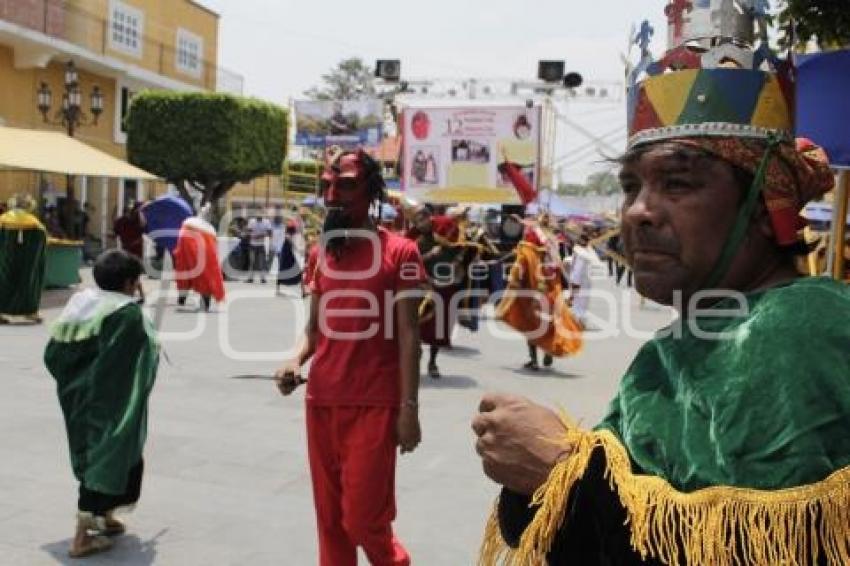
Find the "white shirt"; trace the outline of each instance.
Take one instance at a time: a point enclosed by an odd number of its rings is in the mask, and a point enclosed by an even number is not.
[[[584,290],[588,289],[591,285],[591,268],[598,262],[598,258],[593,250],[576,244],[573,249],[573,253],[569,278],[572,284],[580,287]]]
[[[251,218],[247,226],[247,230],[250,237],[250,244],[253,246],[265,246],[265,239],[267,235],[272,229],[270,221],[264,218],[258,221],[256,218]]]
[[[272,225],[271,249],[274,253],[278,253],[281,249],[283,245],[286,236],[285,231],[287,226],[283,223]]]

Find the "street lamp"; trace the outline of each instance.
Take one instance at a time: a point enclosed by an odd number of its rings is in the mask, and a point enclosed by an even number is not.
[[[44,122],[64,126],[69,136],[73,137],[76,129],[83,125],[97,125],[98,119],[104,108],[104,99],[103,94],[99,86],[94,86],[90,95],[90,108],[91,120],[82,110],[82,92],[79,86],[79,74],[72,60],[66,64],[64,75],[64,88],[61,107],[52,120],[49,116],[52,105],[52,93],[46,82],[42,82],[37,92],[37,107],[43,118]]]
[[[50,113],[53,103],[53,95],[46,82],[41,82],[40,86],[36,93],[36,103],[45,123],[64,126],[68,136],[73,137],[77,128],[84,125],[97,125],[99,116],[104,111],[104,96],[99,86],[93,86],[90,96],[89,116],[84,113],[82,109],[83,94],[79,84],[79,74],[73,61],[67,61],[64,72],[64,90],[62,94],[61,105],[52,119]],[[73,176],[67,175],[67,197],[70,203],[74,201],[74,195]],[[64,219],[66,225],[70,226],[71,220],[70,215]]]

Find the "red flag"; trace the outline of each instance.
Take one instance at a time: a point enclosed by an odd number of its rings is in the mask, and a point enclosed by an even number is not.
[[[537,194],[534,188],[518,166],[508,161],[504,161],[498,168],[500,173],[507,176],[516,190],[523,205],[527,205],[537,199]]]

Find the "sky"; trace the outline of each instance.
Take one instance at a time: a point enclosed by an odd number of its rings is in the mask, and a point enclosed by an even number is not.
[[[401,59],[402,79],[501,78],[534,80],[539,59],[565,60],[567,70],[580,72],[586,81],[623,81],[622,53],[626,52],[631,27],[648,18],[656,30],[652,51],[661,53],[666,35],[665,0],[524,0],[429,0],[425,3],[400,0],[362,0],[358,2],[286,0],[201,0],[202,4],[220,13],[219,65],[244,77],[244,94],[285,105],[292,99],[302,98],[304,91],[320,82],[320,76],[344,58],[359,56],[371,65],[377,59]],[[609,156],[625,146],[625,109],[621,97],[619,102],[568,102],[557,106],[564,119],[559,121],[555,153],[564,165],[560,173],[561,181],[576,182],[603,166],[590,135],[603,138]]]

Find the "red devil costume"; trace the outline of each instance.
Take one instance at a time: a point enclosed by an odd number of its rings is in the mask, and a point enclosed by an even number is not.
[[[415,240],[423,260],[428,277],[430,291],[420,307],[420,330],[422,343],[430,345],[430,353],[428,365],[428,375],[435,379],[441,377],[437,364],[437,355],[441,347],[450,347],[452,333],[457,317],[458,303],[456,295],[467,288],[468,274],[468,266],[477,257],[478,245],[462,243],[462,228],[456,217],[439,215],[432,216],[428,206],[421,206],[415,211],[413,220],[414,226],[407,234],[408,238]]]
[[[360,151],[339,156],[322,176],[324,199],[329,211],[321,243],[315,247],[307,264],[312,271],[307,277],[313,297],[306,344],[295,363],[299,366],[312,356],[306,395],[306,416],[308,451],[318,529],[320,564],[324,566],[356,566],[358,547],[362,547],[372,565],[410,565],[410,556],[393,533],[391,523],[395,517],[395,483],[396,445],[411,451],[418,441],[417,397],[418,367],[411,359],[418,346],[414,301],[406,330],[397,293],[419,287],[424,279],[424,268],[415,244],[380,227],[376,228],[368,216],[371,203],[382,194],[383,183],[376,163]],[[294,374],[284,372],[293,388],[301,381]],[[411,427],[415,427],[415,442],[409,443]],[[386,316],[391,308],[396,316]],[[285,383],[280,390],[287,395]]]

